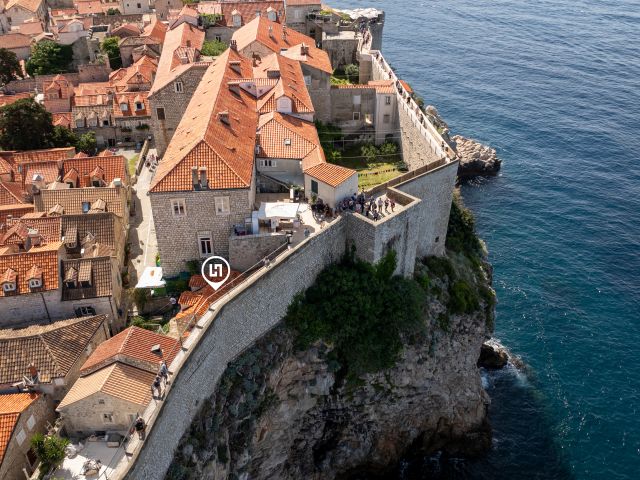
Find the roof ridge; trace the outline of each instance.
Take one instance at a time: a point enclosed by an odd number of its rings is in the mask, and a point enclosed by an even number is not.
[[[213,152],[233,173],[237,178],[239,180],[244,183],[242,179],[232,166],[226,161],[224,157],[219,154],[206,140],[207,139],[203,139],[203,143],[205,143]]]

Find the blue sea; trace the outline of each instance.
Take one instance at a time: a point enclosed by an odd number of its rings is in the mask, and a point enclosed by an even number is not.
[[[493,448],[486,458],[473,462],[435,457],[402,465],[402,478],[526,479],[640,479],[640,1],[625,0],[505,0],[373,1],[340,0],[329,3],[345,7],[377,6],[387,12],[383,50],[386,58],[428,103],[436,106],[453,132],[472,137],[496,148],[504,162],[501,176],[463,187],[465,201],[475,214],[479,232],[488,244],[498,298],[496,337],[527,363],[526,374],[512,369],[484,376],[492,399],[491,414],[495,437]]]

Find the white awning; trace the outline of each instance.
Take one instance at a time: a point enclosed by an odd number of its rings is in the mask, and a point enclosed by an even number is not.
[[[258,214],[258,219],[269,219],[273,218],[280,219],[295,219],[298,213],[300,203],[267,202],[262,202]]]
[[[136,288],[158,288],[163,287],[167,284],[162,278],[162,267],[145,267],[145,269],[138,281]]]

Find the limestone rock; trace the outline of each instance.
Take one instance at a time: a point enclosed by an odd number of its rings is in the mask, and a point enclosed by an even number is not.
[[[460,135],[456,135],[451,138],[455,142],[457,152],[460,159],[460,165],[458,171],[458,178],[462,181],[472,179],[481,176],[493,176],[497,174],[501,166],[501,161],[497,156],[496,150],[475,140],[466,138]]]
[[[492,339],[482,344],[478,361],[478,366],[489,369],[500,369],[507,365],[509,358],[508,350],[498,342]]]

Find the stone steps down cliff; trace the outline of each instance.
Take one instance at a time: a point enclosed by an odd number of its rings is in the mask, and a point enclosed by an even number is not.
[[[332,347],[319,340],[303,351],[296,348],[294,331],[282,323],[228,367],[215,395],[208,399],[183,437],[167,475],[168,479],[319,479],[350,478],[354,473],[377,475],[394,466],[409,449],[430,452],[444,450],[453,454],[478,455],[490,447],[491,435],[487,419],[489,399],[482,386],[477,364],[482,344],[492,331],[494,298],[489,265],[460,253],[450,253],[449,258],[437,259],[433,257],[417,262],[415,279],[424,293],[422,326],[419,334],[403,339],[403,348],[393,367],[379,372],[360,376],[355,382],[346,380],[332,358]]]

